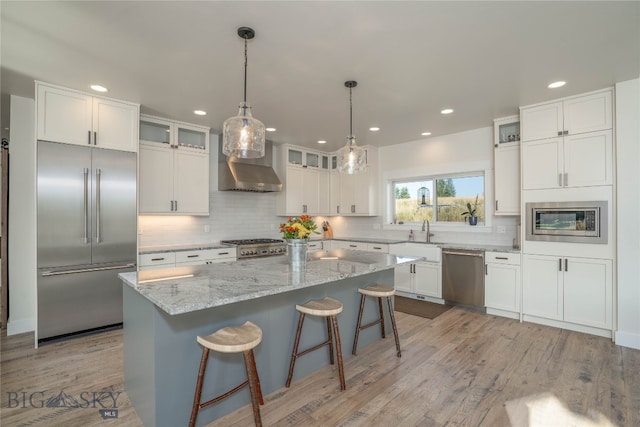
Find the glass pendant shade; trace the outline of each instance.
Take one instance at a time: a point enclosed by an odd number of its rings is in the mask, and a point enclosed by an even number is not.
[[[365,149],[356,145],[355,142],[355,137],[351,136],[348,143],[343,147],[337,151],[337,169],[339,173],[352,174],[365,171],[367,166],[367,154]]]
[[[265,153],[265,127],[263,123],[252,117],[251,108],[248,103],[242,102],[239,107],[238,115],[227,119],[223,125],[223,152],[226,156],[250,159],[264,157]]]
[[[345,81],[345,87],[349,88],[349,110],[350,114],[349,119],[349,128],[350,132],[347,138],[347,144],[342,148],[337,151],[337,169],[339,173],[352,174],[365,171],[367,167],[367,153],[364,148],[357,146],[353,132],[353,119],[352,96],[352,88],[357,86],[357,81]]]

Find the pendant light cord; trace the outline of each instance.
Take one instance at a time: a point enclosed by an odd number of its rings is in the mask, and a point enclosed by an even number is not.
[[[244,66],[244,99],[243,99],[246,109],[247,93],[247,67],[248,63],[247,46],[247,38],[245,38],[245,44],[244,57],[245,61]]]
[[[351,87],[349,88],[350,94],[350,128],[349,141],[351,146],[353,142],[354,137],[353,139],[352,122],[353,122],[352,113],[352,89]]]

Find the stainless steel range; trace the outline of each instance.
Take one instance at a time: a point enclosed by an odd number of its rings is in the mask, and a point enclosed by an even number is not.
[[[219,243],[238,247],[237,248],[237,255],[238,259],[278,255],[285,255],[287,249],[286,244],[283,240],[273,239],[243,239],[239,240],[224,240]]]

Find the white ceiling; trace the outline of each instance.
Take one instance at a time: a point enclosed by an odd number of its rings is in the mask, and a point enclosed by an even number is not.
[[[1,93],[33,97],[33,79],[87,91],[91,82],[108,86],[110,97],[141,103],[141,112],[208,126],[218,132],[226,118],[235,115],[242,97],[244,44],[235,31],[241,26],[253,27],[257,36],[249,42],[248,98],[255,117],[278,130],[267,136],[276,143],[290,143],[334,151],[345,143],[349,128],[348,91],[345,80],[359,81],[353,93],[354,132],[359,144],[386,145],[422,139],[421,132],[429,131],[436,136],[492,125],[492,119],[518,113],[517,107],[607,87],[640,76],[640,1],[503,2],[361,1],[227,1],[19,2],[1,1]],[[566,80],[566,87],[554,90],[546,89],[548,82]],[[193,109],[206,109],[207,117],[193,116]],[[445,117],[439,111],[448,106],[456,111]],[[367,129],[376,125],[382,129],[375,134]],[[329,142],[322,147],[315,142],[321,138]]]

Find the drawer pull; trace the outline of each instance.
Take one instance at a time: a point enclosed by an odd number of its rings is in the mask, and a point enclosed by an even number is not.
[[[163,257],[161,258],[152,258],[151,261],[161,261],[166,259]]]
[[[349,247],[356,248],[357,248],[357,245],[351,245],[350,243]]]
[[[193,255],[188,255],[187,258],[196,258],[200,256],[197,254]]]
[[[506,257],[495,257],[495,259],[500,260],[507,260],[510,258]]]
[[[227,255],[230,253],[228,252],[219,252],[218,255]]]

